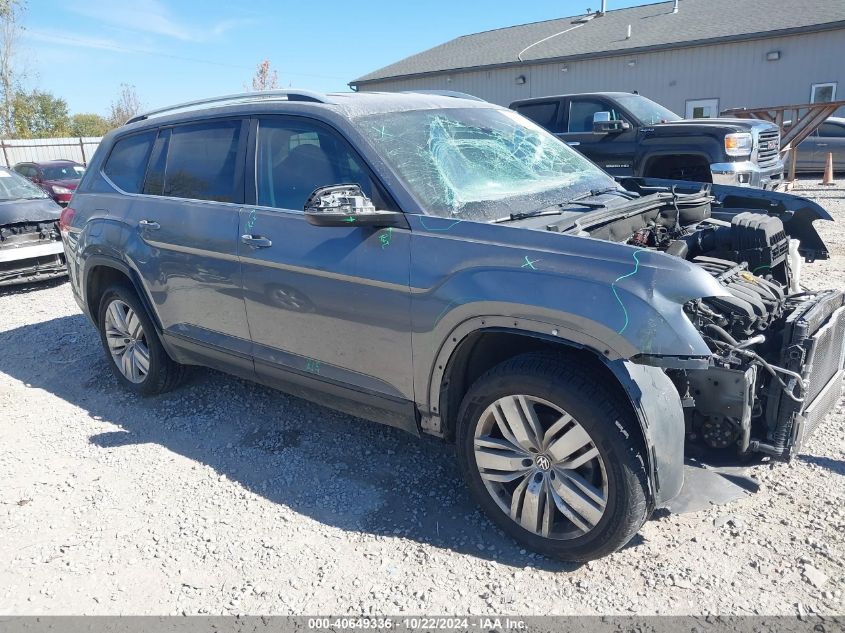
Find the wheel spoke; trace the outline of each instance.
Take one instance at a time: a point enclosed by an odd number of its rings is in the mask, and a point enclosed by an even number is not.
[[[126,323],[129,336],[136,340],[140,339],[143,334],[142,326],[140,320],[135,312],[131,309],[127,311],[127,316]]]
[[[580,424],[576,424],[557,439],[552,441],[546,449],[546,453],[552,458],[555,463],[559,463],[564,461],[577,451],[591,442],[591,438],[584,428]]]
[[[507,439],[512,439],[515,444],[526,449],[539,447],[542,430],[532,403],[523,396],[514,396],[500,399],[494,406],[493,412],[500,429]]]
[[[130,349],[126,349],[122,354],[120,359],[122,372],[127,379],[134,380],[133,365],[133,355]]]
[[[129,333],[124,313],[123,311],[121,302],[113,301],[109,306],[107,311],[111,318],[114,327],[126,337]]]
[[[565,478],[580,490],[583,495],[591,500],[596,505],[602,508],[606,505],[606,500],[603,492],[587,481],[579,474],[572,470],[556,469],[557,474]]]
[[[526,529],[534,533],[539,533],[547,537],[552,526],[551,505],[548,496],[548,489],[543,475],[538,473],[525,479],[515,490],[511,505],[511,517]]]
[[[560,472],[556,470],[556,476],[552,481],[552,487],[554,491],[556,504],[563,514],[579,527],[586,531],[596,525],[603,515],[604,509],[603,498],[601,505],[592,499],[569,478],[562,476]]]
[[[549,445],[555,437],[558,434],[574,420],[569,414],[564,413],[559,419],[547,429],[543,436],[543,444],[542,446],[543,450],[547,450]]]
[[[593,447],[571,460],[558,463],[557,466],[563,469],[574,470],[580,467],[599,456],[598,450],[594,445]]]
[[[149,357],[149,353],[146,347],[140,343],[136,343],[134,348],[135,362],[137,367],[142,375],[146,375],[149,371],[150,360]]]
[[[475,445],[475,456],[477,465],[482,469],[504,471],[523,471],[533,466],[533,460],[529,458],[525,452],[516,450],[509,442],[487,438],[476,438]]]
[[[113,354],[118,353],[125,349],[126,345],[125,341],[125,337],[113,328],[106,329],[106,340],[110,350]]]

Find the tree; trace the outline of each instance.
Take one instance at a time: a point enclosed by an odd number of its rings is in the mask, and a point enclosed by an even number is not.
[[[142,105],[138,96],[134,85],[125,84],[121,84],[121,89],[117,99],[111,103],[108,119],[108,123],[113,127],[118,127],[124,124],[141,111]]]
[[[13,119],[12,112],[15,95],[19,82],[17,78],[14,63],[20,29],[19,18],[24,6],[22,0],[0,0],[0,131],[5,137],[14,134]]]
[[[82,137],[99,137],[105,135],[111,128],[109,121],[101,115],[90,113],[78,113],[70,117],[69,132],[71,136]]]
[[[69,132],[70,123],[67,104],[64,99],[59,98],[45,91],[35,90],[28,92],[20,90],[15,93],[12,103],[12,126],[17,138],[45,138],[66,136]]]
[[[252,79],[252,91],[260,91],[278,89],[278,74],[276,70],[271,70],[270,61],[266,59],[258,64],[255,74]]]

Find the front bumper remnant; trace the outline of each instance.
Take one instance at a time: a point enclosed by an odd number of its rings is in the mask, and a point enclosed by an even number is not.
[[[762,168],[752,161],[716,163],[710,165],[713,184],[752,187],[773,190],[783,183],[784,165],[783,161],[779,159],[774,164]]]

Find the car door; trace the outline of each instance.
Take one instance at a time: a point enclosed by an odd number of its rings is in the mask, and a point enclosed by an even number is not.
[[[621,176],[633,176],[633,163],[636,147],[636,129],[619,110],[606,100],[594,97],[575,97],[568,100],[565,104],[564,120],[562,124],[563,130],[556,136],[582,153],[610,174]],[[596,112],[610,112],[612,120],[626,121],[630,125],[628,129],[599,134],[593,132],[593,118]]]
[[[806,138],[797,146],[796,171],[818,171],[824,168],[821,157],[821,148],[818,147],[820,143],[825,144],[824,140],[820,139],[818,134],[819,130],[815,129],[811,135]]]
[[[214,358],[226,369],[233,365],[252,375],[251,345],[241,287],[240,266],[237,255],[239,211],[243,203],[244,160],[247,146],[247,122],[241,118],[226,118],[164,127],[159,130],[150,154],[147,171],[140,195],[133,196],[124,218],[132,235],[127,242],[127,255],[138,269],[151,296],[165,335],[175,343],[207,357],[205,363],[214,365]],[[110,156],[104,172],[109,175]]]
[[[826,164],[828,153],[832,154],[834,167],[835,171],[840,171],[845,170],[845,123],[828,120],[818,128],[818,137],[817,148],[819,155],[822,170]]]
[[[243,274],[244,294],[257,374],[266,381],[283,383],[286,390],[312,397],[296,388],[312,389],[341,398],[356,400],[401,414],[406,423],[413,400],[409,292],[409,231],[401,228],[377,229],[362,227],[320,227],[309,224],[302,211],[307,198],[317,187],[342,183],[357,183],[379,208],[395,208],[360,157],[334,128],[304,117],[269,116],[256,118],[253,123],[254,151],[254,174],[249,179],[255,202],[241,213],[239,253]],[[392,424],[398,420],[372,412],[370,416]]]

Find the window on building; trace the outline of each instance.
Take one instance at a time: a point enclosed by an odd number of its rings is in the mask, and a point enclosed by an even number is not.
[[[837,84],[835,83],[825,83],[813,84],[811,88],[811,92],[810,103],[826,103],[834,101],[836,97],[836,92]]]
[[[119,139],[115,144],[103,168],[103,173],[116,185],[124,191],[131,193],[139,193],[144,181],[145,170],[152,145],[156,135],[155,130],[145,133],[137,134]]]

